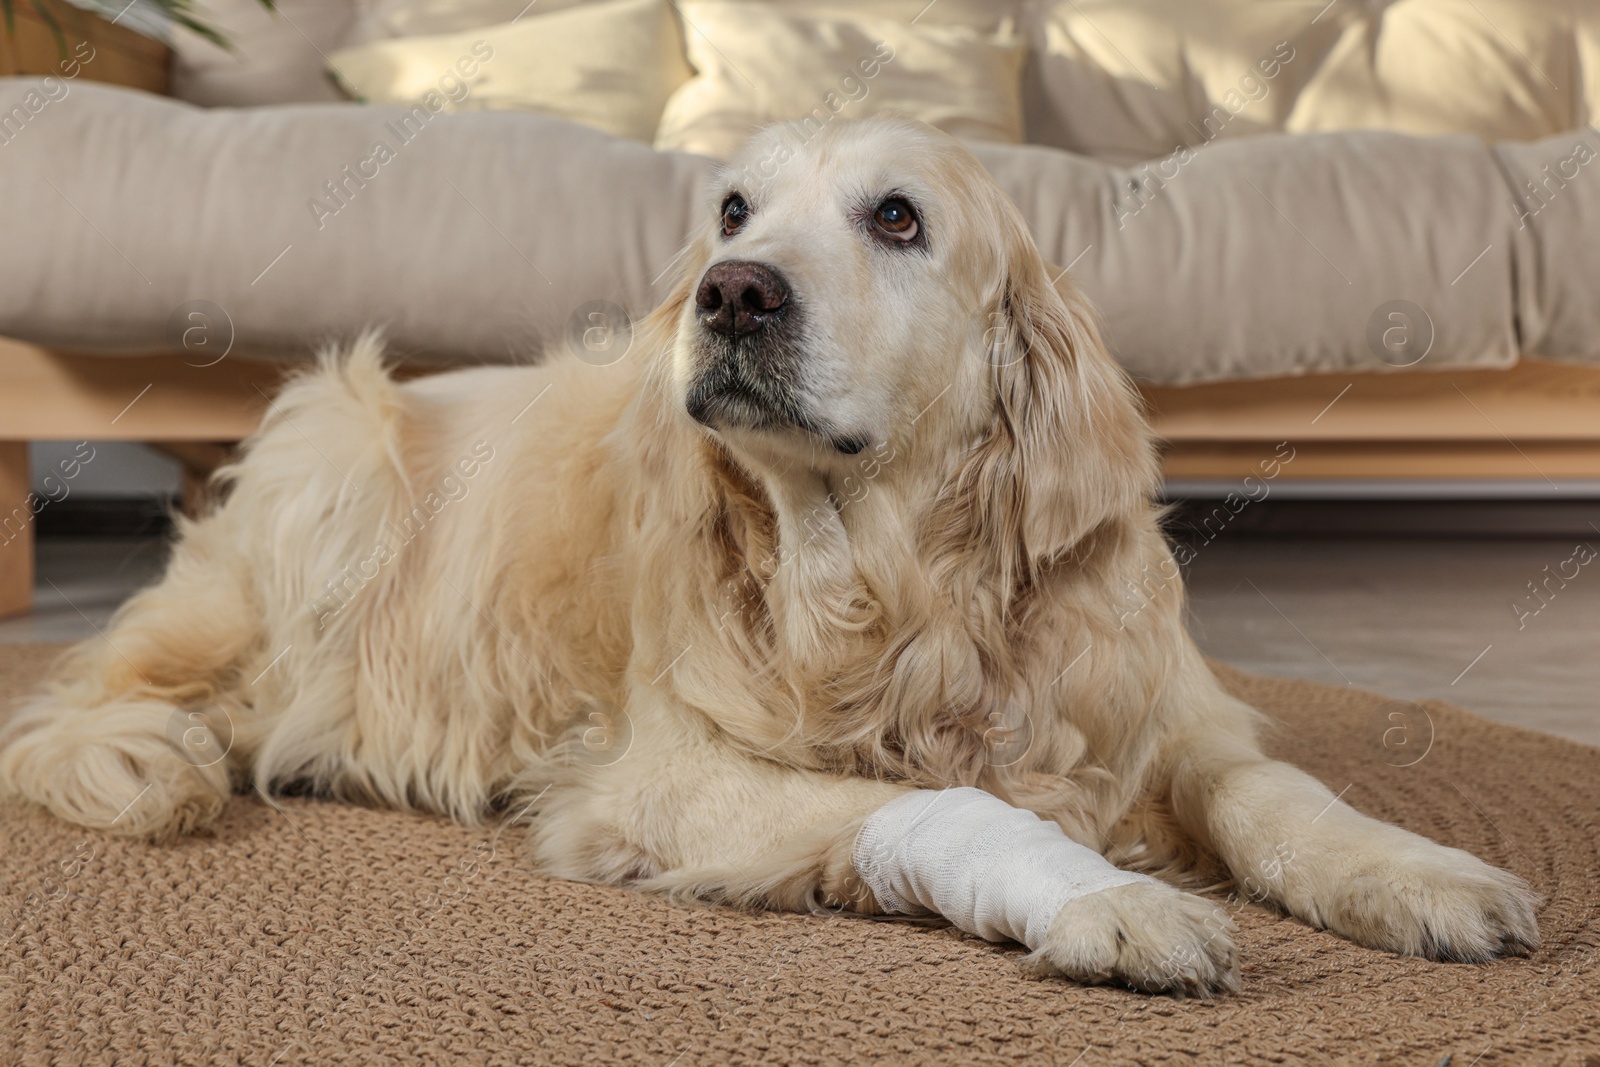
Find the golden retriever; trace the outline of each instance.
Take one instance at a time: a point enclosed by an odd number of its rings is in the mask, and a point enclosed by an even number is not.
[[[370,336],[287,385],[238,462],[218,475],[226,501],[182,529],[164,579],[127,602],[107,634],[76,649],[46,688],[15,711],[2,739],[0,786],[82,826],[158,840],[206,827],[235,788],[289,789],[477,821],[506,810],[530,821],[537,864],[556,875],[776,909],[884,910],[851,858],[867,817],[910,790],[970,786],[1058,825],[1071,840],[1176,884],[1230,878],[1301,919],[1381,950],[1474,962],[1535,947],[1534,897],[1510,873],[1354,811],[1308,775],[1260,754],[1256,712],[1222,690],[1183,627],[1181,586],[1153,504],[1159,474],[1150,432],[1082,297],[1053,281],[1020,216],[973,156],[948,137],[906,120],[765,130],[718,179],[674,293],[637,330],[626,356],[608,364],[554,356],[539,366],[473,369],[397,383]],[[1226,917],[1202,898],[1149,878],[1072,899],[1036,940],[1033,964],[1083,980],[1202,995],[1238,987],[1236,952]]]

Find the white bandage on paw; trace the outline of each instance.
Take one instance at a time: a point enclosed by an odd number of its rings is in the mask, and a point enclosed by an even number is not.
[[[852,858],[855,869],[887,914],[941,914],[958,928],[992,941],[1012,940],[1039,950],[1052,921],[1068,901],[1109,888],[1149,880],[1147,876],[1118,869],[1098,853],[1069,839],[1056,823],[1043,820],[1030,811],[1017,808],[978,788],[914,791],[886,804],[870,815],[857,837]]]

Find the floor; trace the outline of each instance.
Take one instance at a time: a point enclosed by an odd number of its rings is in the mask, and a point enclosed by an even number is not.
[[[1440,699],[1496,719],[1600,745],[1600,560],[1587,541],[1543,539],[1305,539],[1240,539],[1201,546],[1188,574],[1192,630],[1207,654],[1246,670],[1358,687],[1409,700]]]
[[[1586,541],[1548,539],[1240,537],[1222,538],[1199,547],[1188,571],[1192,628],[1206,653],[1245,670],[1355,686],[1408,700],[1443,699],[1486,716],[1600,745],[1600,562]],[[0,622],[0,642],[72,640],[96,634],[122,599],[160,573],[163,548],[155,539],[42,539],[38,549],[39,593],[34,615]]]
[[[123,599],[160,576],[165,557],[165,543],[159,538],[40,537],[36,545],[35,607],[32,615],[0,620],[0,643],[74,641],[101,631]]]

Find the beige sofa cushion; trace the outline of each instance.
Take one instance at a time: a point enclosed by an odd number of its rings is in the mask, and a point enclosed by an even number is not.
[[[0,335],[77,347],[174,347],[173,316],[193,300],[212,301],[231,321],[241,351],[275,347],[301,355],[318,343],[380,324],[403,353],[470,362],[530,355],[561,340],[601,300],[642,316],[668,293],[685,236],[706,221],[710,160],[648,147],[530,112],[439,113],[403,140],[397,130],[418,119],[408,108],[307,106],[208,111],[146,94],[75,82],[66,100],[38,101],[38,79],[0,79],[0,115],[11,117],[0,143],[0,202],[24,205],[8,222],[0,262]],[[1045,257],[1070,270],[1104,317],[1109,345],[1129,370],[1157,382],[1187,382],[1320,371],[1395,368],[1372,344],[1395,301],[1408,301],[1428,316],[1433,343],[1417,369],[1505,365],[1521,354],[1600,363],[1600,241],[1600,136],[1570,133],[1530,145],[1486,146],[1473,137],[1431,138],[1360,132],[1240,138],[1132,171],[1040,146],[974,143],[974,149],[1022,211]]]
[[[700,218],[708,160],[666,152],[531,112],[416,113],[403,106],[293,106],[211,109],[79,80],[0,148],[0,202],[24,205],[0,238],[0,336],[111,349],[176,347],[183,340],[168,320],[195,300],[219,306],[243,351],[280,349],[302,358],[323,341],[352,336],[351,322],[383,327],[400,354],[476,362],[535,357],[542,346],[561,344],[569,322],[594,301],[607,301],[641,314],[665,296],[690,220]],[[23,105],[38,79],[0,79],[0,116]]]
[[[527,14],[513,21],[455,33],[400,38],[343,49],[332,54],[328,63],[349,95],[373,103],[440,103],[434,110],[481,110],[524,109],[571,120],[623,137],[650,143],[668,97],[693,74],[686,62],[677,18],[668,0],[611,0],[544,14]]]
[[[960,137],[1014,143],[1021,140],[1020,74],[1024,48],[1005,26],[994,36],[963,27],[924,25],[878,17],[798,13],[770,4],[718,0],[680,4],[694,77],[669,100],[655,142],[657,147],[727,159],[758,128],[771,122],[804,119],[822,125],[839,117],[858,118],[889,112],[913,116]]]
[[[1029,140],[1124,163],[1160,158],[1178,148],[1269,131],[1310,132],[1356,129],[1385,129],[1421,135],[1472,134],[1486,141],[1538,139],[1593,122],[1600,113],[1600,3],[1563,0],[1395,0],[1385,3],[1332,2],[1274,3],[1253,0],[1040,0],[1027,22],[1031,53],[1024,96]]]

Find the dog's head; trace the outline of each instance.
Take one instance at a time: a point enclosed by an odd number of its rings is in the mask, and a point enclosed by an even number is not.
[[[684,284],[663,312],[674,316],[670,377],[677,401],[735,457],[755,469],[812,469],[825,477],[849,470],[857,453],[888,448],[941,462],[941,481],[964,482],[964,505],[1012,512],[1019,538],[1030,524],[1055,523],[1055,536],[1073,537],[1095,513],[1124,508],[1150,488],[1149,446],[1125,381],[1101,346],[1086,309],[1070,289],[1058,293],[1020,214],[975,157],[952,138],[915,121],[874,119],[825,126],[783,125],[760,132],[719,175],[705,202],[705,229],[690,250]],[[1096,507],[1081,499],[1088,490],[1101,495]],[[1066,516],[1064,494],[1079,496]]]
[[[780,125],[761,132],[719,176],[707,200],[703,256],[679,319],[676,374],[689,415],[728,439],[735,448],[798,449],[807,459],[856,454],[902,429],[944,390],[965,397],[980,383],[982,364],[960,358],[985,332],[981,309],[995,302],[1010,227],[997,209],[1003,204],[977,163],[944,135],[907,121],[868,121],[811,129]]]

